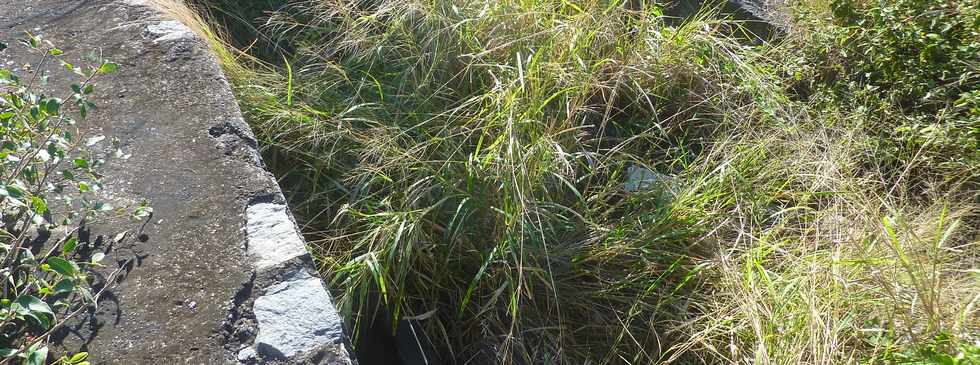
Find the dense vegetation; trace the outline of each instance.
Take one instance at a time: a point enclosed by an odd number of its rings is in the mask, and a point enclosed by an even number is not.
[[[228,49],[215,34],[221,21],[205,28],[234,82],[243,109],[266,148],[267,161],[279,173],[355,336],[376,316],[414,320],[421,340],[445,363],[891,363],[914,362],[950,364],[980,362],[980,249],[980,8],[975,2],[940,0],[841,0],[782,4],[783,30],[769,42],[757,42],[741,23],[710,6],[682,21],[669,16],[671,5],[639,0],[426,1],[420,0],[289,0],[269,13],[212,0],[212,11],[261,37],[255,48]]]

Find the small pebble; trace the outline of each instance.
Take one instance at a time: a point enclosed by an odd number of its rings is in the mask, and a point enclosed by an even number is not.
[[[251,347],[247,347],[238,352],[238,360],[241,362],[246,362],[251,359],[255,358],[256,354],[255,350]]]

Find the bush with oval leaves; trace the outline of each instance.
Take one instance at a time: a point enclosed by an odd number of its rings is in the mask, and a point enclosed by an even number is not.
[[[109,156],[126,158],[115,142],[107,153],[96,150],[106,137],[85,135],[78,125],[96,106],[90,99],[97,79],[116,70],[116,64],[92,55],[88,65],[71,64],[64,57],[64,52],[40,36],[28,34],[20,43],[34,55],[35,62],[20,68],[24,73],[0,67],[0,363],[46,364],[88,364],[86,352],[56,356],[51,342],[61,327],[97,304],[99,297],[120,271],[116,270],[105,276],[98,273],[106,253],[79,240],[78,232],[86,221],[116,210],[98,199],[102,175],[97,171]],[[62,94],[54,95],[44,92],[49,76],[44,70],[51,66],[60,67],[76,75],[78,81]],[[0,42],[0,52],[9,47]]]

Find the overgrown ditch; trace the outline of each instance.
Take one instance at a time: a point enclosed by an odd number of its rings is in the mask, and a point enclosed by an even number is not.
[[[969,351],[971,321],[946,319],[971,317],[976,290],[960,267],[976,267],[975,257],[965,253],[977,230],[958,223],[975,221],[975,135],[976,73],[963,63],[980,44],[968,29],[980,16],[975,6],[917,0],[876,1],[786,2],[786,17],[756,1],[658,3],[640,0],[549,1],[289,0],[285,2],[210,0],[214,22],[230,30],[229,43],[240,52],[234,64],[241,107],[255,128],[268,164],[279,177],[350,328],[362,363],[680,363],[757,361],[795,363],[889,362]],[[940,14],[948,24],[919,18],[923,13]],[[940,93],[931,92],[933,78],[942,82]]]

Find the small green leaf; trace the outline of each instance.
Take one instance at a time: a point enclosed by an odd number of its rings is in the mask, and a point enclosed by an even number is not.
[[[0,188],[0,195],[8,198],[4,200],[14,205],[19,207],[28,206],[23,200],[24,196],[24,192],[19,188],[13,185],[7,185]]]
[[[17,349],[7,348],[4,348],[0,349],[0,357],[5,357],[3,358],[9,357],[16,353],[17,353]]]
[[[88,353],[86,352],[80,352],[75,354],[71,357],[69,361],[72,363],[77,363],[83,361],[87,359]]]
[[[54,287],[54,293],[52,294],[56,294],[67,293],[73,291],[75,287],[74,281],[70,279],[63,279],[57,283]]]
[[[45,112],[51,115],[58,115],[60,112],[60,108],[63,102],[60,98],[53,98],[47,100],[44,105]]]
[[[51,257],[47,259],[47,262],[55,272],[67,277],[72,277],[76,274],[78,270],[77,265],[72,262],[59,257]]]
[[[46,203],[44,199],[38,196],[31,196],[31,205],[33,209],[36,213],[40,215],[46,213],[48,208]]]
[[[45,346],[38,349],[29,351],[27,358],[24,363],[27,365],[45,365],[48,355],[48,348]]]
[[[15,185],[7,185],[5,190],[9,195],[10,197],[17,198],[21,198],[25,197],[25,193],[24,190],[19,187]]]
[[[113,73],[114,72],[118,69],[118,65],[114,63],[110,62],[105,62],[107,63],[102,64],[100,68],[98,70],[99,73],[104,75]]]
[[[153,213],[153,209],[150,205],[149,207],[146,202],[142,202],[138,208],[134,211],[133,216],[137,218],[144,218],[148,216]]]
[[[74,237],[72,237],[65,241],[65,242],[62,248],[62,253],[65,257],[66,256],[73,252],[77,245],[78,240]]]
[[[54,313],[48,305],[48,304],[33,296],[29,295],[22,295],[16,299],[15,303],[21,307],[33,313],[39,313],[54,316]]]

